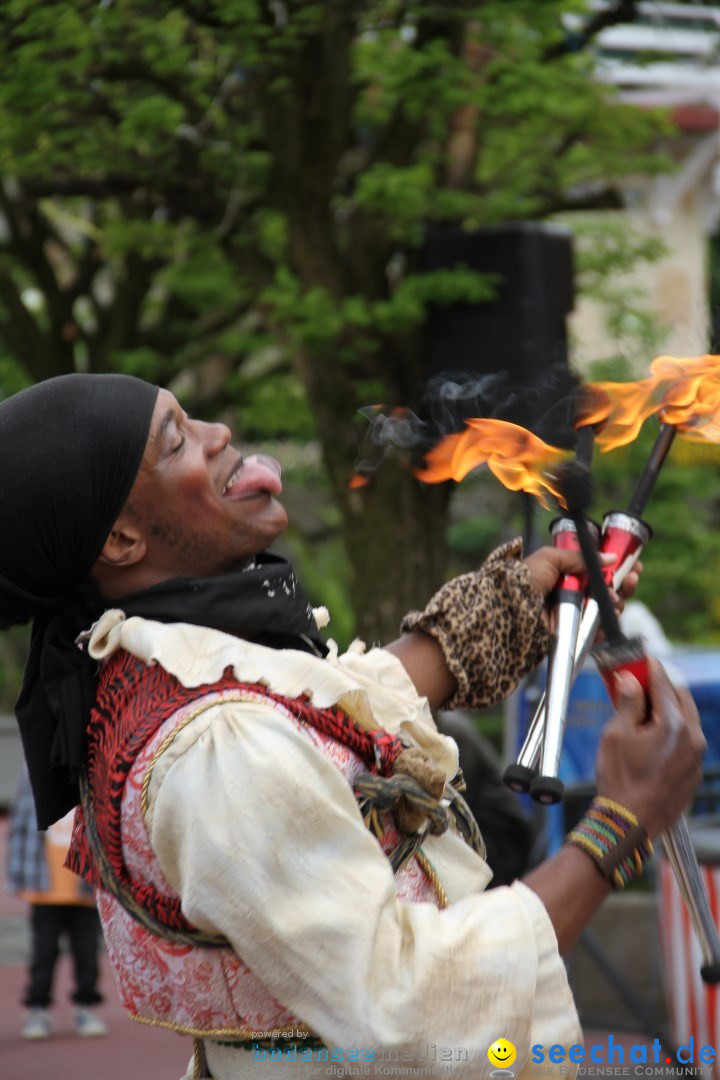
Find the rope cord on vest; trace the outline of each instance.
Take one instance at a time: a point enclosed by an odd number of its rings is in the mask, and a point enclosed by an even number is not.
[[[146,908],[139,903],[128,887],[121,882],[106,854],[98,834],[93,805],[85,772],[81,769],[80,778],[80,788],[86,835],[96,868],[104,889],[117,900],[126,911],[150,932],[172,942],[197,947],[207,947],[211,948],[228,947],[228,940],[218,935],[211,935],[197,928],[185,930],[170,927],[160,921]]]
[[[397,825],[404,834],[403,839],[387,856],[395,873],[418,852],[427,834],[442,835],[454,821],[460,835],[477,854],[484,858],[487,851],[479,828],[467,804],[458,791],[449,784],[444,787],[450,797],[446,806],[426,790],[414,777],[403,773],[386,778],[364,772],[356,777],[352,787],[366,826],[381,842],[384,832],[378,811],[392,811]],[[402,827],[402,811],[410,828]]]
[[[364,822],[379,842],[384,836],[381,812],[390,811],[402,840],[386,855],[395,874],[415,855],[419,856],[424,837],[443,834],[453,823],[459,835],[483,858],[486,852],[478,826],[458,789],[465,787],[460,773],[449,785],[445,775],[419,747],[404,747],[398,736],[381,729],[369,731],[362,728],[339,708],[317,709],[307,697],[288,700],[262,686],[229,682],[229,686],[218,684],[211,689],[221,691],[220,701],[241,701],[256,695],[280,705],[298,722],[336,740],[364,760],[369,771],[362,773],[352,785]],[[119,828],[120,805],[116,794],[110,801],[114,808],[108,850],[95,813],[90,776],[83,770],[80,783],[87,846],[102,886],[131,916],[153,934],[183,945],[217,948],[229,946],[226,938],[194,928],[182,915],[178,900],[155,894],[151,887],[136,886],[132,880],[126,880]],[[131,742],[122,749],[117,770],[121,777],[127,773],[137,752],[164,719],[151,695],[140,726],[133,728]],[[155,763],[178,732],[174,729],[156,752],[144,780],[141,799],[145,813],[149,781]],[[206,698],[200,707],[185,717],[182,727],[211,704]],[[168,695],[163,694],[158,705],[168,706]],[[106,714],[97,709],[101,721]]]

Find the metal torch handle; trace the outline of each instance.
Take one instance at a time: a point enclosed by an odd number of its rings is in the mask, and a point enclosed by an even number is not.
[[[663,845],[689,914],[702,952],[701,976],[706,983],[720,983],[720,937],[714,921],[707,894],[698,863],[686,819],[682,817],[661,834]]]
[[[561,603],[557,610],[557,625],[553,649],[549,663],[549,676],[546,694],[545,715],[540,770],[543,776],[556,777],[560,760],[570,691],[576,670],[576,653],[582,614],[580,606],[583,597],[579,597],[576,603]]]
[[[538,703],[517,759],[518,764],[533,769],[537,768],[541,756],[544,737],[547,691],[544,691]],[[573,681],[577,676],[589,654],[600,624],[598,607],[594,600],[589,599],[584,610],[577,637],[572,676]]]
[[[547,690],[540,699],[536,708],[526,736],[518,755],[517,764],[529,770],[536,770],[541,757],[545,726]],[[585,607],[577,638],[572,679],[576,678],[589,654],[600,625],[599,609],[595,601],[590,597]],[[617,591],[633,568],[642,551],[640,546],[634,554],[634,558],[625,560],[618,568],[613,577],[612,588]]]

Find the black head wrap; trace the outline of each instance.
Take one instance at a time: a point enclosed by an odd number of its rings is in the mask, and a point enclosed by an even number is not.
[[[87,578],[136,478],[148,436],[158,388],[124,375],[72,375],[49,380],[19,394],[0,405],[0,629],[33,620],[31,647],[16,711],[35,800],[39,828],[45,828],[78,803],[78,773],[84,759],[86,730],[95,693],[96,664],[74,643],[107,606]],[[172,579],[122,598],[117,605],[127,613],[166,622],[187,622],[231,632],[268,647],[300,649],[324,656],[328,651],[288,561],[269,553],[261,553],[243,571],[208,579]]]
[[[86,660],[74,644],[75,635],[87,625],[86,581],[135,480],[144,453],[158,388],[126,375],[75,375],[57,377],[29,388],[0,404],[0,627],[6,628],[33,620],[31,648],[16,712],[35,797],[39,827],[44,828],[77,803],[77,786],[73,771],[80,763],[93,686],[92,682],[77,676]]]

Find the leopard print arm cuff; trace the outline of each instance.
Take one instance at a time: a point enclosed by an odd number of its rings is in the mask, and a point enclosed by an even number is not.
[[[535,667],[547,653],[548,635],[541,615],[545,599],[531,587],[529,572],[522,561],[522,541],[517,537],[496,549],[477,571],[463,575],[447,583],[433,596],[423,612],[412,611],[403,618],[401,632],[419,630],[435,638],[442,649],[448,667],[457,681],[457,690],[442,707],[449,710],[456,708],[480,708],[495,704],[508,696],[522,677]]]

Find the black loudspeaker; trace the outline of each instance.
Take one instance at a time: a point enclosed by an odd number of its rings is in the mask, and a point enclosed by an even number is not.
[[[488,302],[431,307],[425,336],[427,376],[460,372],[480,375],[505,371],[514,385],[533,385],[548,366],[568,363],[566,319],[574,304],[573,259],[571,233],[564,228],[543,223],[519,222],[467,232],[440,229],[428,235],[422,261],[424,271],[464,265],[476,271],[499,275],[494,298]]]

